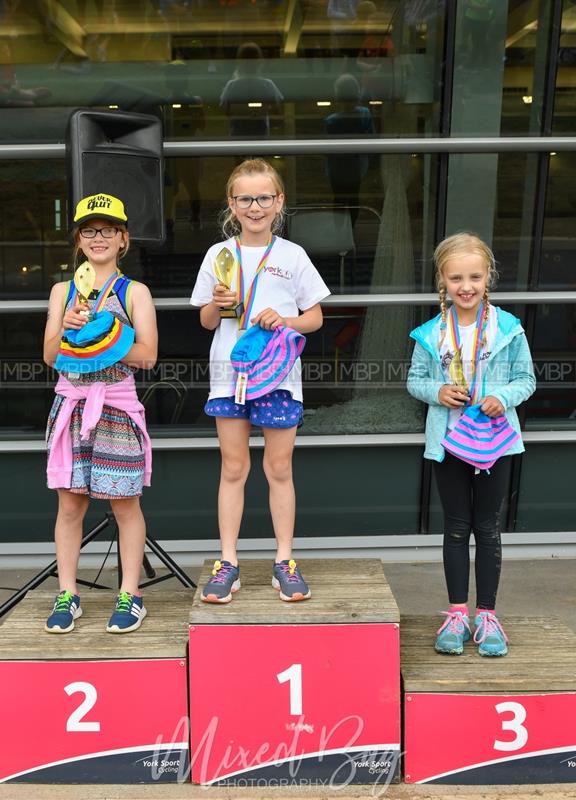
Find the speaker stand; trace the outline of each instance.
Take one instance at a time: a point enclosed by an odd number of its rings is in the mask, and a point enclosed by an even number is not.
[[[196,585],[159,544],[153,537],[146,535],[146,545],[168,569],[168,574],[156,578],[155,571],[144,553],[143,564],[147,577],[151,579],[139,585],[143,588],[175,577],[187,588],[196,588]],[[0,618],[18,604],[28,592],[38,587],[48,578],[57,576],[57,561],[55,560],[38,573],[29,581],[12,595],[0,607]],[[113,512],[107,512],[102,520],[93,528],[82,537],[80,548],[81,549],[91,542],[106,528],[115,520]],[[109,589],[110,587],[100,584],[78,579],[79,584],[99,589]],[[121,584],[122,574],[120,555],[118,550],[119,585]]]

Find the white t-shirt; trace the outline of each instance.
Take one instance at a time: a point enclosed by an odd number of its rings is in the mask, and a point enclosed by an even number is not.
[[[300,311],[305,311],[330,295],[330,291],[302,247],[277,236],[265,266],[259,277],[251,313],[252,318],[265,308],[272,308],[283,317],[297,317]],[[230,356],[239,336],[238,320],[223,318],[215,331],[210,352],[210,388],[209,399],[235,396],[236,374],[230,362]],[[193,306],[202,307],[213,300],[213,289],[218,282],[214,269],[214,260],[224,246],[236,257],[236,246],[234,238],[209,247],[200,268],[190,301]],[[245,294],[250,287],[260,261],[266,248],[242,246],[242,261]],[[277,388],[290,391],[294,399],[302,402],[301,364],[299,358],[288,376]]]
[[[486,328],[486,345],[482,348],[478,365],[478,372],[476,384],[479,388],[476,398],[476,402],[482,398],[483,367],[486,360],[490,357],[497,329],[497,315],[495,309],[491,305]],[[464,326],[458,325],[461,348],[463,370],[467,385],[471,387],[473,375],[472,353],[476,323]],[[440,353],[442,365],[448,383],[452,383],[448,370],[454,355],[448,327]],[[448,422],[448,426],[450,430],[456,425],[465,407],[450,409]]]

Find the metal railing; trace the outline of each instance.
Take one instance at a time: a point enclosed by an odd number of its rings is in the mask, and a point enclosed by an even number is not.
[[[326,138],[297,140],[291,139],[231,140],[165,141],[163,149],[165,157],[212,156],[225,156],[252,155],[255,151],[261,155],[324,155],[332,153],[347,154],[409,154],[416,153],[427,154],[498,153],[521,152],[555,152],[576,150],[576,137],[437,137],[415,138],[367,138]],[[56,159],[65,157],[66,147],[64,143],[51,143],[39,144],[22,143],[0,145],[0,159]]]

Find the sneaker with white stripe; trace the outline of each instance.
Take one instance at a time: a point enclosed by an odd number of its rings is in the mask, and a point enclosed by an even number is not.
[[[143,620],[146,616],[147,612],[143,604],[143,597],[134,595],[127,592],[121,591],[118,595],[115,609],[105,630],[110,633],[125,633],[135,630],[140,627]]]
[[[78,618],[82,615],[82,610],[80,606],[80,597],[67,590],[63,590],[57,596],[55,600],[52,612],[48,618],[45,626],[45,630],[50,633],[62,634],[70,632],[74,629],[74,620]]]

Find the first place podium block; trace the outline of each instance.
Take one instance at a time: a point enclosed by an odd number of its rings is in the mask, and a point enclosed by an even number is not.
[[[405,717],[405,779],[407,783],[468,784],[502,785],[507,784],[576,783],[576,635],[557,620],[540,617],[502,620],[511,643],[506,657],[481,657],[472,641],[465,643],[463,656],[438,655],[433,648],[438,617],[403,617],[401,651]]]
[[[399,661],[399,612],[378,560],[319,560],[298,562],[313,594],[310,600],[293,603],[282,602],[271,585],[272,561],[245,561],[241,563],[242,588],[228,605],[204,604],[196,593],[190,617],[190,686],[192,779],[195,783],[246,786],[342,786],[350,783],[385,784],[397,779],[400,742]],[[198,585],[202,586],[209,579],[211,564],[206,563]]]
[[[145,597],[148,615],[138,630],[119,636],[104,631],[116,598],[112,593],[91,591],[82,593],[83,616],[76,621],[75,629],[67,634],[49,634],[43,629],[55,595],[45,592],[30,592],[0,627],[0,782],[63,783],[136,783],[171,782],[187,779],[189,767],[188,736],[187,661],[188,616],[193,593],[184,591],[170,595],[170,604],[162,603],[162,594],[151,592]]]

